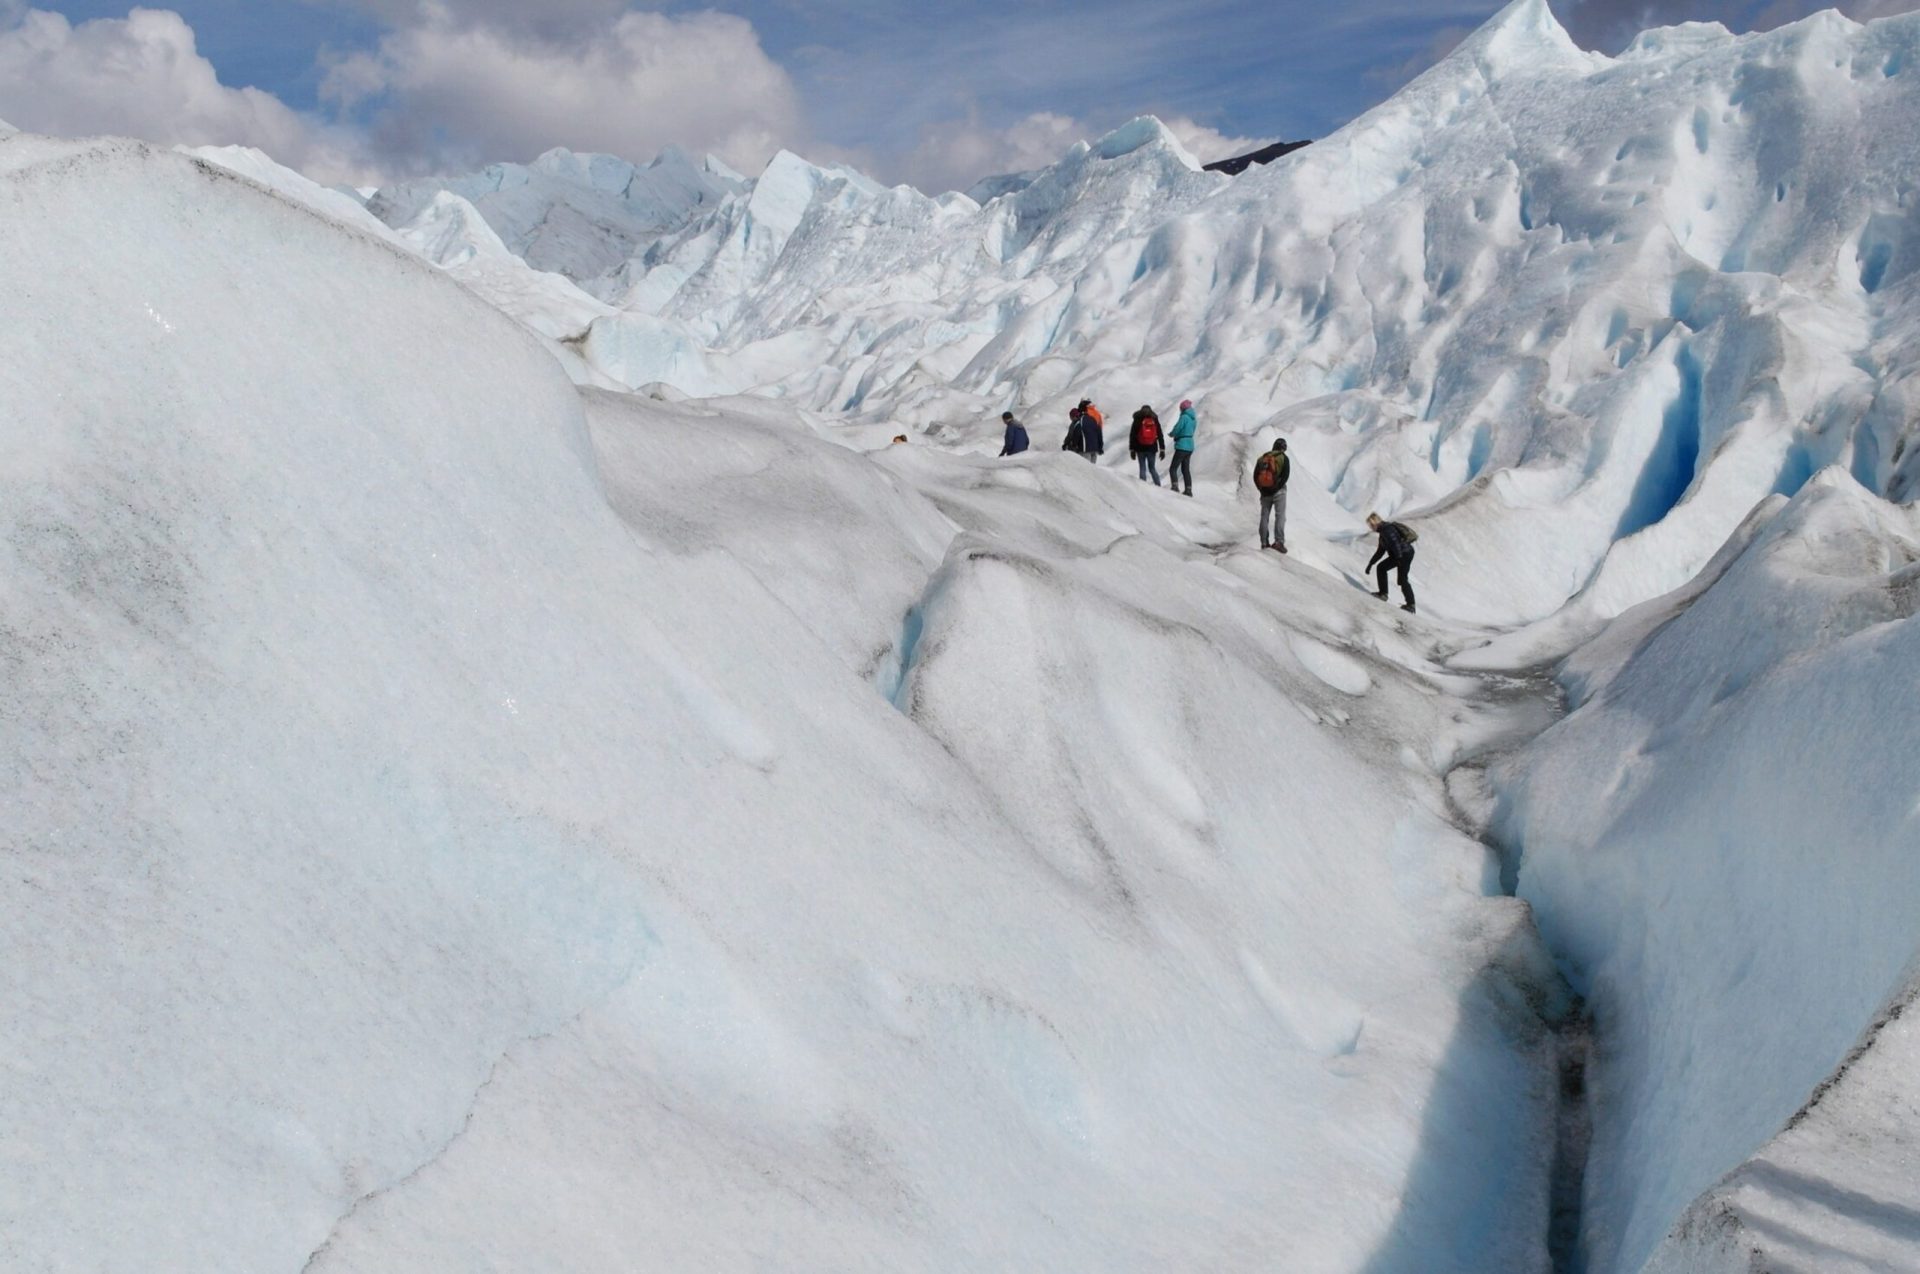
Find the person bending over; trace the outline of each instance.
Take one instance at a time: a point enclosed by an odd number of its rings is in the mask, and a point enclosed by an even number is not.
[[[1388,577],[1390,571],[1397,570],[1398,583],[1404,599],[1402,609],[1410,613],[1415,612],[1415,597],[1407,576],[1414,557],[1414,543],[1418,533],[1403,524],[1382,519],[1377,513],[1369,513],[1366,524],[1379,535],[1378,545],[1368,564],[1368,570],[1374,570],[1376,562],[1378,587],[1374,595],[1383,600],[1388,597]]]

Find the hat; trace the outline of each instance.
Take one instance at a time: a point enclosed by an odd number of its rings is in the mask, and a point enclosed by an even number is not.
[[[1283,438],[1276,438],[1272,449],[1276,451],[1285,451],[1287,448],[1287,441]]]
[[[1078,404],[1079,407],[1083,409],[1091,405],[1091,399],[1083,398]]]
[[[1191,409],[1193,404],[1191,399],[1181,400],[1180,407],[1181,410],[1186,410]]]

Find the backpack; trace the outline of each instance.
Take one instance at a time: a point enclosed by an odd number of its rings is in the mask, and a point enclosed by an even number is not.
[[[1159,423],[1156,417],[1150,415],[1141,420],[1139,435],[1141,447],[1155,447],[1159,441]]]
[[[1253,473],[1255,487],[1263,493],[1271,493],[1279,488],[1279,475],[1274,453],[1268,452],[1261,455],[1257,461]]]
[[[1417,531],[1403,523],[1395,523],[1400,529],[1409,545],[1413,544],[1419,537]]]

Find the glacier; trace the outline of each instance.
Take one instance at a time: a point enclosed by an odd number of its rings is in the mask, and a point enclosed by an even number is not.
[[[0,471],[0,662],[9,798],[0,1025],[0,1253],[23,1270],[1231,1269],[1618,1272],[1919,1269],[1920,775],[1908,745],[1917,598],[1915,79],[1920,14],[1858,24],[1831,12],[1757,36],[1700,23],[1648,32],[1616,58],[1578,50],[1541,0],[1518,0],[1402,92],[1329,138],[1236,178],[1204,172],[1152,118],[1078,145],[1051,168],[937,198],[781,153],[755,178],[671,150],[650,164],[570,152],[370,193],[325,189],[255,151],[0,134],[0,392],[10,444]],[[1193,501],[1134,481],[1111,425],[1190,395],[1203,421]],[[1420,616],[1367,598],[1361,518],[1374,508],[1420,527]],[[1296,474],[1286,558],[1254,548],[1250,464],[1275,433],[1291,439]],[[1091,393],[1111,418],[1104,463],[1054,453],[1067,406]],[[1037,449],[996,460],[1001,409],[1027,417]]]

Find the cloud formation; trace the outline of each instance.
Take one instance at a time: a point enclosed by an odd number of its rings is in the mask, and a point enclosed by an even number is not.
[[[670,144],[714,153],[749,172],[804,135],[798,94],[785,70],[764,52],[751,22],[709,10],[678,16],[642,11],[594,15],[599,0],[574,0],[559,13],[585,26],[547,31],[490,21],[492,6],[467,5],[459,12],[431,0],[403,6],[411,15],[409,23],[385,35],[377,49],[336,60],[322,85],[322,98],[346,114],[366,110],[376,152],[391,165],[410,170],[499,159],[527,159],[555,145],[646,158]]]
[[[362,179],[370,170],[352,135],[298,114],[269,92],[221,85],[213,66],[198,53],[193,30],[174,12],[136,8],[124,19],[99,19],[75,25],[56,13],[0,3],[0,114],[21,129],[57,135],[117,134],[168,144],[238,144],[256,147],[327,182]]]

